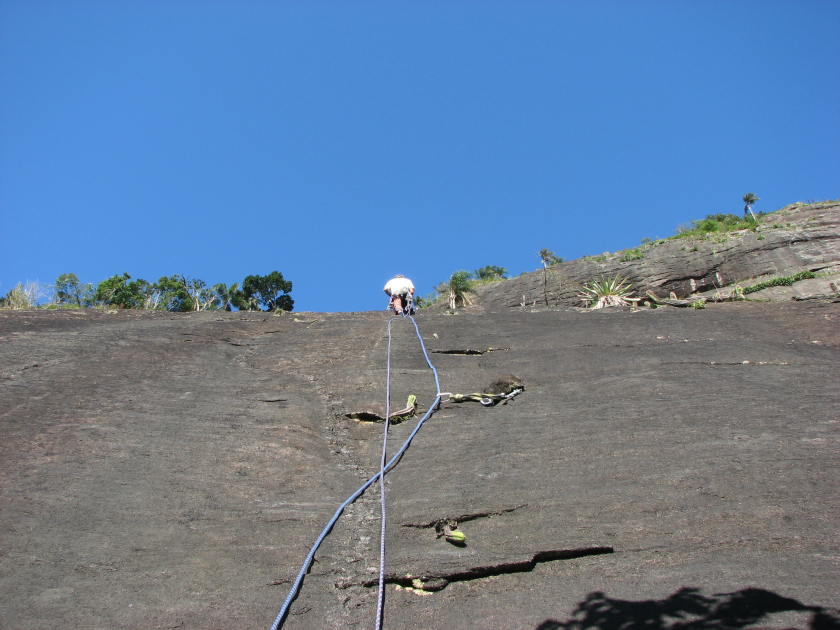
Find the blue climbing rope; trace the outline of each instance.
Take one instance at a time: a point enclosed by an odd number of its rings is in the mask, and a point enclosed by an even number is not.
[[[378,479],[384,478],[384,474],[394,467],[409,446],[421,427],[437,408],[442,396],[437,371],[430,360],[417,324],[413,316],[407,315],[414,325],[426,362],[433,372],[437,391],[435,399],[396,454],[372,477],[339,506],[335,513],[314,543],[307,556],[288,595],[270,629],[278,630],[286,617],[291,604],[297,595],[306,573],[309,569],[319,546],[330,532],[345,508],[356,500],[371,485]],[[382,555],[380,565],[380,593],[382,588],[383,578],[384,555]],[[377,609],[377,628],[380,624],[382,600],[380,596]],[[389,355],[388,360],[390,366],[390,325],[394,318],[389,321]],[[383,525],[383,542],[384,540],[384,523]]]
[[[385,422],[382,451],[379,480],[380,485],[381,511],[380,556],[377,604],[375,630],[380,630],[384,598],[384,568],[385,552],[386,520],[385,485],[384,477],[385,473],[387,441],[390,416],[390,381],[391,347],[392,340],[391,325],[395,318],[391,318],[388,323],[388,341],[386,375],[386,403]]]
[[[377,604],[375,623],[375,630],[381,629],[383,607],[384,603],[385,546],[386,536],[386,513],[385,480],[384,481],[388,437],[390,418],[390,383],[391,349],[392,339],[391,326],[396,317],[389,319],[388,326],[388,342],[386,376],[386,408],[379,481],[380,485],[381,513],[380,552]],[[410,295],[405,308],[396,315],[403,318],[410,317],[413,310],[413,301]],[[417,334],[423,347],[423,342],[416,324],[412,318]],[[429,362],[430,368],[435,369]],[[428,361],[428,355],[425,355]]]

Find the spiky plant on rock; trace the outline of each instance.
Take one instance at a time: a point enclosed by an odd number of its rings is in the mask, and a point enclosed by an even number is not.
[[[592,278],[580,288],[578,296],[588,307],[598,309],[608,306],[627,306],[632,304],[626,299],[632,294],[632,287],[628,279],[618,275],[611,277],[602,275],[598,278]]]

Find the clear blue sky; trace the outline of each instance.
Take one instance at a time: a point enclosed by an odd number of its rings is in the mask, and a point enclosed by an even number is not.
[[[514,274],[538,268],[537,250],[546,246],[568,259],[637,245],[642,237],[670,236],[677,224],[715,212],[742,213],[745,192],[759,195],[755,210],[772,211],[792,202],[840,196],[840,1],[809,1],[329,2],[0,0],[0,295],[24,279],[49,282],[67,271],[93,283],[122,272],[148,280],[175,273],[229,283],[277,269],[292,282],[296,310],[383,310],[382,285],[397,272],[412,278],[422,294],[457,270],[499,264]]]

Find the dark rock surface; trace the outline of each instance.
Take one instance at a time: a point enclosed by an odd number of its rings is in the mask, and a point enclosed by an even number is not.
[[[396,469],[387,475],[388,523],[384,628],[523,628],[530,629],[667,627],[682,616],[698,627],[837,627],[840,590],[838,435],[840,421],[840,303],[812,302],[712,304],[704,310],[668,309],[477,308],[454,315],[424,311],[416,319],[430,352],[444,391],[470,394],[506,373],[522,378],[527,390],[505,405],[445,404],[428,420]],[[342,414],[384,398],[387,313],[265,315],[249,313],[181,314],[89,311],[0,312],[0,628],[268,628],[312,542],[340,503],[378,469],[382,424],[351,421]],[[313,629],[373,627],[379,547],[379,494],[372,488],[347,510],[320,550],[284,627]],[[393,325],[392,404],[401,407],[409,394],[430,405],[436,390],[409,319]],[[468,543],[456,548],[436,536],[434,524],[443,519],[457,519]],[[393,453],[416,423],[412,419],[392,428],[389,444]]]
[[[488,305],[514,307],[522,304],[579,305],[578,286],[593,277],[621,275],[628,278],[641,296],[648,289],[666,297],[671,291],[681,298],[696,292],[703,292],[735,283],[749,284],[749,280],[769,275],[786,275],[805,270],[820,271],[840,265],[840,201],[806,205],[794,204],[762,218],[757,232],[746,230],[725,235],[669,240],[644,249],[644,258],[622,262],[620,253],[610,254],[603,260],[584,258],[550,266],[545,279],[541,270],[499,283],[478,288],[478,302]],[[776,294],[770,293],[763,299],[772,299]]]

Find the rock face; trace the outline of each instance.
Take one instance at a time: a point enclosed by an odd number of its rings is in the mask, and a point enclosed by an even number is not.
[[[840,590],[837,493],[840,458],[840,303],[789,301],[783,304],[733,303],[690,309],[479,308],[453,315],[424,310],[416,319],[445,392],[472,393],[514,373],[526,389],[508,404],[446,403],[425,423],[395,469],[387,475],[386,594],[383,628],[670,628],[675,617],[690,616],[693,627],[837,627]],[[0,311],[0,628],[269,628],[311,544],[342,501],[379,469],[383,424],[356,422],[343,414],[385,396],[387,313],[268,315],[245,313],[180,314],[88,311]],[[315,630],[374,626],[380,525],[378,489],[372,488],[347,509],[321,548],[283,628]],[[400,407],[410,393],[428,407],[437,390],[409,319],[393,322],[392,403]],[[456,547],[437,535],[436,526],[455,520],[467,543]],[[391,429],[388,451],[393,454],[416,424],[410,419]]]
[[[580,304],[576,289],[592,277],[621,275],[627,277],[641,295],[647,290],[666,295],[673,291],[679,298],[771,274],[787,274],[805,270],[819,271],[840,264],[840,202],[828,202],[808,205],[796,204],[761,218],[758,230],[694,239],[677,239],[660,242],[643,250],[644,258],[622,262],[618,254],[599,261],[587,258],[566,262],[550,267],[544,275],[542,269],[517,278],[479,288],[479,302],[493,306],[518,306],[522,304]]]

